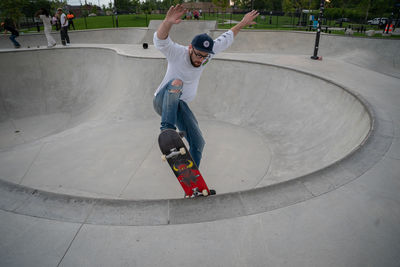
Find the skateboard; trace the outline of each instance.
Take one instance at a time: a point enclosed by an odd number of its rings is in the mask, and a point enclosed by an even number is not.
[[[205,182],[182,139],[181,134],[172,129],[168,129],[161,132],[158,139],[159,146],[162,153],[162,157],[163,161],[167,161],[182,187],[185,193],[185,198],[192,198],[200,196],[207,196],[216,194],[215,190],[210,190]]]

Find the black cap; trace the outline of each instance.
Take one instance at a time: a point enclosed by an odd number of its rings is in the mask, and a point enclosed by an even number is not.
[[[195,36],[192,41],[191,43],[193,47],[197,50],[204,52],[206,52],[210,54],[214,54],[213,49],[214,42],[212,38],[208,35],[204,33],[205,34],[200,34]]]

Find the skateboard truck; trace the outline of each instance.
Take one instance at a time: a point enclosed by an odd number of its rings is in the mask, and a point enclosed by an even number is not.
[[[194,198],[198,196],[208,196],[208,192],[205,188],[201,193],[197,187],[195,188],[193,188],[192,193],[192,195],[188,196],[190,195],[185,195],[186,198]]]
[[[161,157],[163,161],[167,161],[166,160],[174,157],[178,155],[185,155],[186,153],[186,149],[183,147],[179,149],[179,151],[175,148],[171,149],[171,150],[170,154],[166,155],[162,155]]]
[[[197,187],[195,188],[193,188],[192,195],[190,196],[185,194],[185,198],[194,198],[199,196],[203,196],[214,195],[216,194],[216,191],[212,189],[211,188],[209,193],[207,189],[202,190],[202,191],[201,193]]]

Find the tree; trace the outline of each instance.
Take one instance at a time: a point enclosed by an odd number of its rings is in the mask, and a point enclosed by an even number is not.
[[[285,0],[240,0],[234,0],[234,5],[237,7],[248,10],[252,8],[257,10],[260,11],[282,11],[282,7],[283,3]]]
[[[63,10],[67,5],[67,1],[65,0],[53,0],[50,2],[51,10],[55,12],[58,8],[62,8]]]
[[[97,16],[98,9],[97,11],[97,6],[93,5],[91,8],[91,13],[96,14]]]
[[[50,1],[46,0],[34,0],[36,1],[30,0],[32,1],[25,1],[24,7],[22,9],[22,13],[27,17],[34,17],[34,15],[40,8],[44,8],[50,11],[51,6]]]
[[[147,0],[146,2],[142,3],[141,8],[145,13],[151,14],[152,10],[155,10],[156,8],[156,4],[155,0]]]
[[[224,10],[230,6],[230,4],[229,0],[212,0],[212,3],[216,6],[223,9]]]
[[[296,10],[292,2],[292,0],[283,0],[282,4],[282,8],[283,10],[286,14],[289,13],[294,13]]]
[[[253,9],[260,11],[267,10],[273,10],[273,2],[269,0],[253,0]]]
[[[41,8],[45,8],[49,10],[51,9],[51,2],[48,0],[0,0],[0,11],[2,17],[11,18],[19,29],[19,21],[23,16],[28,17],[34,17],[34,14]]]
[[[309,4],[313,2],[309,0],[283,0],[282,5],[282,7],[285,12],[289,11],[290,12],[296,11],[300,11],[304,9],[309,9],[311,5]]]
[[[118,13],[121,11],[128,11],[130,6],[129,5],[129,0],[114,0],[115,6],[116,9]]]
[[[377,16],[381,16],[386,12],[391,12],[391,10],[394,5],[395,4],[389,3],[394,1],[382,0],[373,0],[375,1],[371,1],[371,11]]]
[[[359,4],[358,5],[357,9],[361,12],[365,13],[364,21],[367,21],[368,19],[369,11],[371,7],[371,0],[361,0]]]
[[[22,10],[24,6],[27,2],[26,0],[1,0],[0,3],[0,8],[2,17],[11,18],[17,26],[18,24],[19,19],[23,16]]]

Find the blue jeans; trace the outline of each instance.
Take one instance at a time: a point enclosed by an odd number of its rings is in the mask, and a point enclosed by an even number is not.
[[[182,93],[182,86],[176,86],[172,85],[173,80],[170,80],[157,94],[153,100],[153,105],[155,110],[161,117],[161,130],[170,129],[176,130],[176,125],[180,131],[185,132],[185,137],[188,142],[190,147],[189,151],[198,168],[202,157],[202,152],[205,145],[205,142],[199,127],[198,122],[186,102],[179,99]]]
[[[14,39],[19,36],[14,35],[11,35],[9,38],[13,43],[15,47],[20,47],[20,44]]]

